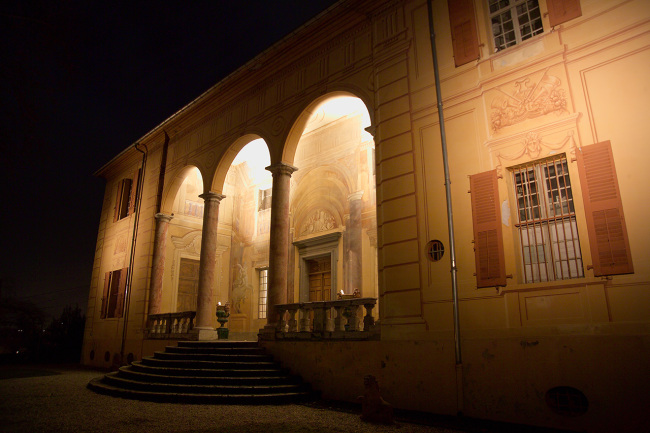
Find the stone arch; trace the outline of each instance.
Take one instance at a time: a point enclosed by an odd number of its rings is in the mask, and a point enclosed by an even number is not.
[[[161,212],[167,214],[171,214],[173,204],[177,194],[185,179],[192,170],[198,169],[204,182],[204,189],[205,187],[206,173],[199,167],[195,165],[187,165],[167,174],[169,181],[165,182],[165,186],[163,191],[161,205]]]
[[[371,126],[375,125],[374,116],[374,111],[368,108],[374,106],[371,97],[364,91],[354,86],[346,85],[339,85],[339,89],[328,92],[308,102],[293,121],[285,141],[282,153],[281,161],[289,164],[293,164],[298,144],[309,119],[319,105],[329,99],[338,96],[345,96],[354,97],[360,99],[365,106],[370,119]],[[271,154],[273,164],[280,161],[273,161],[273,154]]]
[[[248,133],[235,140],[223,153],[220,158],[211,183],[211,190],[222,194],[228,171],[239,152],[249,143],[258,139],[262,139],[266,144],[270,154],[271,154],[267,140],[259,134],[252,133]]]

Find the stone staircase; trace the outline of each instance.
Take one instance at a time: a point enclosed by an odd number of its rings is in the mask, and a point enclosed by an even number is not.
[[[179,341],[177,346],[167,346],[164,352],[156,352],[153,357],[146,357],[105,376],[94,379],[88,384],[88,388],[96,392],[119,397],[151,401],[185,403],[214,404],[278,404],[293,403],[313,399],[314,395],[309,388],[299,377],[291,375],[278,364],[255,342],[213,341]]]

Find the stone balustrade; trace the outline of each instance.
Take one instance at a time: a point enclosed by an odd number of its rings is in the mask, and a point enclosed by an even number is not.
[[[196,311],[186,311],[184,312],[166,313],[149,315],[145,332],[145,337],[151,339],[162,339],[186,337],[194,327],[196,314]]]
[[[379,337],[379,330],[371,313],[377,302],[376,298],[353,298],[330,301],[293,303],[287,304],[279,304],[275,306],[280,318],[276,331],[276,338],[281,339],[375,339]]]

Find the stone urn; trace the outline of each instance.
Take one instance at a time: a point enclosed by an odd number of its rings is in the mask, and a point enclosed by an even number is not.
[[[228,303],[222,305],[219,303],[216,310],[217,320],[221,326],[217,330],[218,339],[228,339],[229,329],[223,326],[228,322],[228,318],[230,315],[229,311],[230,309]]]

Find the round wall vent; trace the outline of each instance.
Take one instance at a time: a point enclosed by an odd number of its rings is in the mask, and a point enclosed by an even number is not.
[[[443,257],[444,253],[444,246],[442,242],[438,240],[432,240],[427,243],[426,247],[426,251],[428,259],[433,262],[437,262]]]
[[[545,397],[546,403],[555,413],[567,416],[577,416],[585,414],[588,408],[588,401],[585,395],[579,390],[575,388],[567,386],[559,386],[548,390]]]

